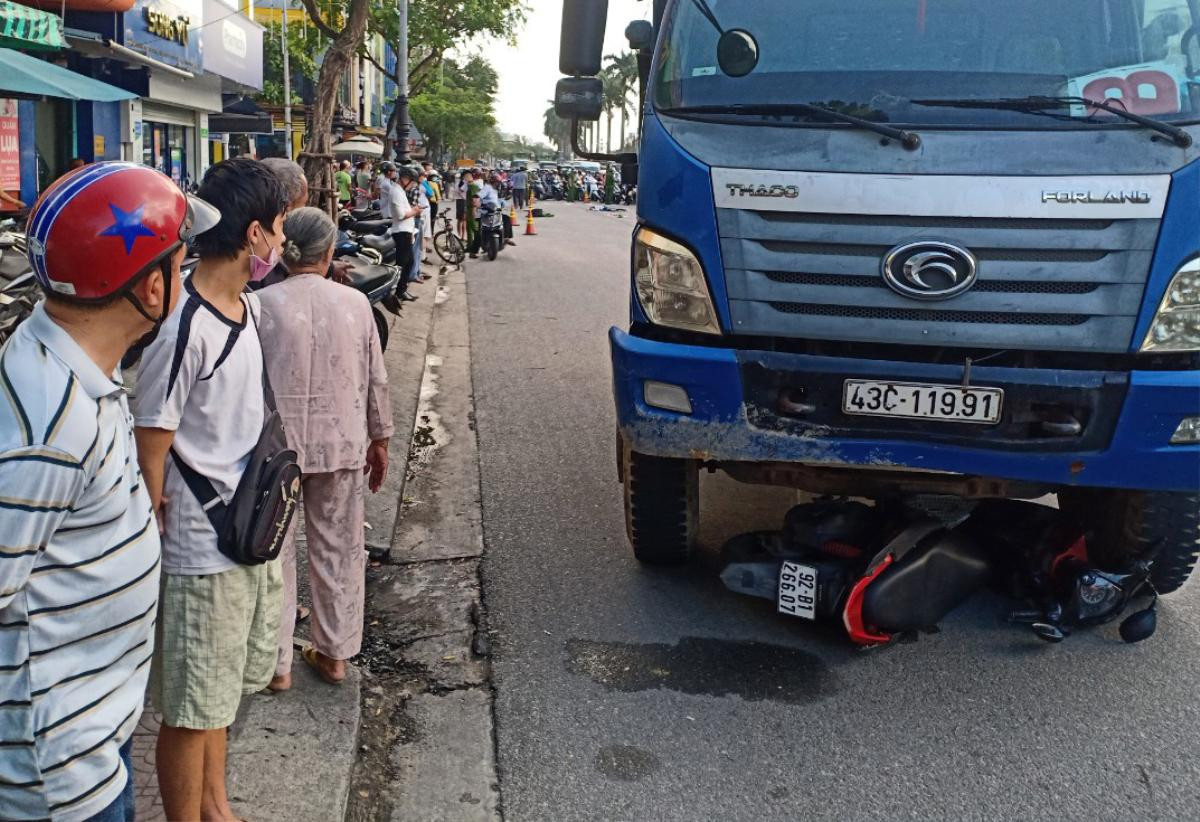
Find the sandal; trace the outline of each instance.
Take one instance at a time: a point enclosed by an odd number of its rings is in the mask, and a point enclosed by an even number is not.
[[[314,671],[322,680],[331,685],[340,685],[344,680],[344,675],[340,678],[336,678],[329,674],[321,665],[317,657],[317,650],[310,646],[301,651],[302,658]]]
[[[296,624],[302,623],[310,617],[311,611],[307,606],[299,605],[296,610]]]

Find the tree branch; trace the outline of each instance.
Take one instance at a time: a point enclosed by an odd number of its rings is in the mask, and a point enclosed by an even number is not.
[[[410,86],[410,96],[413,96],[420,91],[433,68],[441,58],[440,52],[432,51],[418,62],[417,66],[410,70],[409,84]],[[425,74],[420,73],[425,70]]]
[[[310,19],[315,27],[324,34],[332,39],[337,37],[338,33],[327,23],[322,18],[319,10],[316,4],[316,0],[302,0],[303,5]],[[286,14],[286,7],[283,12]]]
[[[385,66],[378,61],[370,52],[365,50],[365,49],[359,53],[377,69],[384,75],[395,81],[394,75],[387,70]]]

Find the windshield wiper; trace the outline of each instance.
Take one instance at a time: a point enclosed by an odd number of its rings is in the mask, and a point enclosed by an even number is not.
[[[724,31],[711,8],[705,0],[692,0],[693,4],[704,17],[709,21],[719,34],[724,34]]]
[[[803,115],[815,115],[870,131],[895,140],[908,150],[915,150],[921,147],[921,136],[915,132],[896,128],[819,105],[795,102],[783,104],[748,104],[698,105],[658,109],[662,114],[673,115],[722,114],[776,116]]]
[[[1075,105],[1083,105],[1093,109],[1102,110],[1155,131],[1168,137],[1179,147],[1186,148],[1192,145],[1193,140],[1190,134],[1182,128],[1157,120],[1132,113],[1108,101],[1069,96],[1031,96],[1022,98],[976,98],[911,100],[912,105],[1009,110],[1035,113]]]

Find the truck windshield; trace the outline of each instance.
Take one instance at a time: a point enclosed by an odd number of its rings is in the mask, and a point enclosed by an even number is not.
[[[1133,124],[1079,102],[1053,107],[952,105],[957,101],[1006,98],[1053,97],[1104,100],[1144,117],[1175,123],[1200,121],[1200,50],[1196,0],[814,0],[675,0],[666,21],[654,81],[654,104],[661,109],[716,111],[716,107],[740,105],[743,112],[754,112],[753,104],[809,103],[870,120],[914,126],[1060,128],[1090,122]],[[746,30],[757,44],[758,64],[744,77],[729,76],[718,66],[717,43],[721,29]],[[740,114],[734,111],[722,116],[829,125],[829,120],[798,115]]]

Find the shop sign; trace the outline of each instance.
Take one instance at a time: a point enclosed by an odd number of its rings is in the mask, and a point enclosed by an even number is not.
[[[191,20],[185,16],[172,17],[167,14],[145,7],[143,13],[148,33],[180,44],[186,47],[188,43],[188,34]]]
[[[221,0],[204,0],[205,38],[203,53],[203,64],[205,71],[224,77],[254,89],[262,89],[263,59],[263,28],[240,13],[231,14]]]
[[[203,25],[203,0],[136,0],[134,9],[124,15],[124,45],[149,57],[179,68],[195,72],[202,69]]]
[[[20,181],[20,152],[18,108],[16,99],[0,99],[0,189],[19,197]],[[4,203],[4,209],[10,209],[14,207]]]

